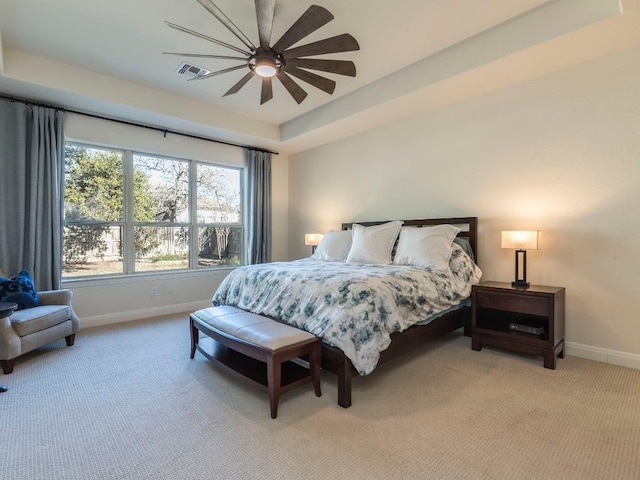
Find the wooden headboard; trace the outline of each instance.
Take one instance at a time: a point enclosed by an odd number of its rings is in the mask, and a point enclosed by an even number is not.
[[[478,263],[477,236],[477,217],[461,217],[459,218],[447,218],[425,219],[403,220],[403,226],[416,227],[433,226],[443,224],[448,224],[456,226],[461,229],[457,236],[468,241],[472,248],[475,256],[475,262]],[[382,221],[358,222],[342,223],[342,230],[347,230],[351,229],[354,223],[364,226],[370,226],[379,225],[387,222],[388,220]]]

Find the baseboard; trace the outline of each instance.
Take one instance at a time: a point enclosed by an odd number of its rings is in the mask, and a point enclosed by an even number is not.
[[[569,342],[565,342],[566,354],[578,357],[602,362],[634,369],[640,370],[640,355],[623,352]]]
[[[210,301],[195,301],[192,302],[135,310],[112,314],[100,315],[89,317],[85,317],[81,318],[81,328],[87,328],[113,324],[149,318],[159,316],[168,315],[186,312],[191,312],[200,309],[210,307],[211,305]]]

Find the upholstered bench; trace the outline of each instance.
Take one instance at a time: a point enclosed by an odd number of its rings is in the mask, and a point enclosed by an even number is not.
[[[316,395],[321,397],[320,380],[320,360],[321,352],[320,339],[305,331],[281,323],[263,316],[247,312],[231,306],[219,306],[198,310],[190,315],[191,347],[191,359],[195,356],[196,349],[213,362],[221,366],[269,394],[271,410],[271,418],[276,418],[279,398],[281,394],[307,383],[313,383]],[[309,369],[292,360],[302,356],[309,356]],[[199,338],[199,331],[214,340],[205,346]]]

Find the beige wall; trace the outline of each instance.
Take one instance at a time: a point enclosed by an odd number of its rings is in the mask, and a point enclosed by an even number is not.
[[[114,323],[165,314],[188,311],[209,306],[212,295],[229,270],[221,269],[195,272],[177,272],[166,275],[149,274],[91,280],[64,281],[63,286],[74,291],[74,308],[81,319],[83,327]],[[170,134],[165,137],[163,133],[73,114],[67,114],[65,132],[68,140],[99,144],[104,146],[131,149],[151,153],[207,161],[234,166],[244,166],[244,154],[241,148]],[[272,165],[273,189],[273,248],[272,253],[274,260],[286,260],[288,253],[288,159],[286,155],[274,155]],[[152,289],[157,289],[158,295],[152,296]]]
[[[290,156],[290,224],[289,231],[290,259],[309,255],[303,243],[303,233],[339,228],[342,221],[463,216],[479,216],[479,261],[485,280],[512,281],[515,252],[500,249],[500,231],[510,229],[540,229],[542,249],[528,253],[528,277],[531,282],[567,287],[567,340],[576,354],[607,361],[612,356],[629,357],[640,366],[640,301],[638,275],[640,266],[640,49],[636,48],[604,57],[545,77],[400,122],[333,144]]]

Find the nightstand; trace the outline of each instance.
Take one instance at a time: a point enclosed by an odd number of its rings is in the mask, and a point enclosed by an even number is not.
[[[556,369],[556,357],[564,358],[564,332],[565,288],[558,287],[533,285],[526,289],[514,287],[509,283],[493,282],[483,282],[472,287],[472,350],[480,351],[485,344],[527,354],[544,356],[544,368]]]

